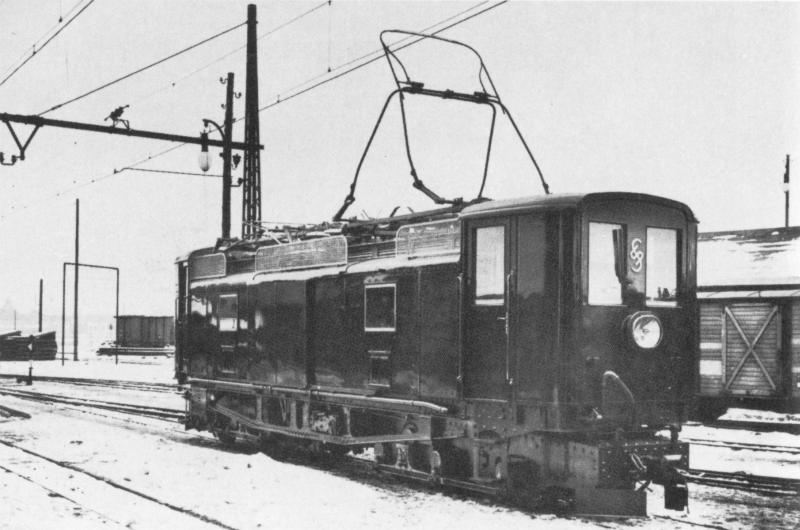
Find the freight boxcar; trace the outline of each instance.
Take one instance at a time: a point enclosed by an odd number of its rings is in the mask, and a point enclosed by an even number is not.
[[[117,317],[116,338],[116,345],[121,347],[144,348],[162,348],[175,344],[174,317],[167,316],[121,315]]]
[[[700,347],[698,413],[704,419],[714,418],[730,406],[764,408],[779,411],[800,411],[800,227],[787,227],[703,233],[698,238],[698,298],[700,305]]]

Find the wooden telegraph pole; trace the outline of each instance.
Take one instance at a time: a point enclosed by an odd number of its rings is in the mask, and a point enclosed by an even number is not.
[[[790,156],[788,153],[786,156],[784,182],[785,206],[785,226],[789,228],[789,211],[790,199],[789,195],[790,173]]]
[[[73,360],[78,361],[78,297],[79,275],[79,268],[77,265],[74,269],[74,320],[73,325]],[[79,199],[76,198],[75,221],[75,256],[74,260],[76,264],[80,263],[79,258]]]
[[[39,287],[39,301],[38,324],[38,332],[41,333],[42,331],[42,325],[43,303],[43,279],[40,278]]]

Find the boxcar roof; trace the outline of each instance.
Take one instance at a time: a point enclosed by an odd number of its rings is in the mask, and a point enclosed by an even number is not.
[[[751,290],[763,286],[762,290],[775,290],[775,286],[792,291],[792,287],[800,286],[800,226],[784,228],[774,228],[701,233],[698,238],[698,285],[701,290]]]
[[[600,192],[598,193],[576,194],[560,194],[542,195],[509,199],[489,201],[480,203],[466,207],[461,213],[461,217],[468,217],[488,215],[499,213],[512,213],[518,211],[545,210],[576,209],[580,208],[589,202],[619,199],[638,200],[663,205],[681,210],[689,221],[696,222],[696,218],[689,207],[682,203],[665,198],[646,194],[625,192]]]

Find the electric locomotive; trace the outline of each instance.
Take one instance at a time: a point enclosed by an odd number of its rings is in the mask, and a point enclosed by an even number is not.
[[[416,187],[445,206],[429,211],[369,220],[341,219],[352,198],[356,182],[333,222],[280,228],[248,240],[221,241],[178,260],[176,375],[187,387],[186,427],[212,431],[223,440],[284,441],[336,453],[369,451],[380,470],[443,485],[502,496],[529,507],[551,500],[579,513],[645,514],[647,483],[663,484],[667,508],[685,509],[689,498],[681,469],[688,468],[688,445],[677,438],[693,389],[697,350],[695,280],[697,222],[688,206],[659,196],[618,192],[539,196],[506,200],[443,200],[418,180],[411,164]],[[421,83],[398,82],[400,96],[430,95],[503,106],[494,94],[427,93]]]

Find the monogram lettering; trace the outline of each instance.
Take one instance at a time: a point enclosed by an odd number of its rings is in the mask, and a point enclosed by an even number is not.
[[[642,270],[643,261],[644,257],[644,253],[641,249],[642,240],[639,238],[635,238],[631,240],[631,249],[629,255],[632,261],[630,267],[632,271],[637,273]]]

